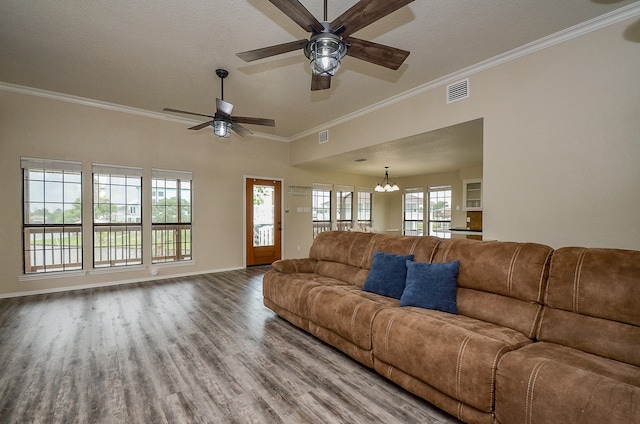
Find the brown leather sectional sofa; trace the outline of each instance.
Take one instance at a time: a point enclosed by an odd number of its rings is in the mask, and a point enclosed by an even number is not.
[[[415,394],[468,423],[532,424],[537,423],[640,423],[640,251],[609,249],[563,248],[555,250],[542,244],[449,239],[333,231],[320,234],[313,243],[308,258],[276,261],[263,278],[264,304],[286,320],[307,331]],[[456,292],[457,314],[411,306],[401,307],[399,300],[361,290],[371,269],[375,251],[401,255],[414,254],[414,261],[432,263],[459,261]]]

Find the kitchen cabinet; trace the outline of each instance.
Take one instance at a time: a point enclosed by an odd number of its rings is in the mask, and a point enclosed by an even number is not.
[[[465,211],[482,211],[482,179],[470,179],[463,181],[463,203]]]

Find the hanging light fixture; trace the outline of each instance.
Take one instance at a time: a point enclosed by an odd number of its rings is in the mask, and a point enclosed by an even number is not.
[[[329,22],[323,22],[324,30],[323,32],[313,35],[304,48],[304,52],[306,56],[310,61],[311,69],[314,75],[323,76],[334,76],[340,66],[340,62],[347,52],[347,46],[338,35],[331,32],[331,28]]]
[[[385,175],[383,179],[382,183],[378,183],[374,190],[377,192],[389,192],[401,190],[395,182],[392,185],[389,180],[388,170],[388,166],[385,166]]]
[[[228,122],[222,119],[215,119],[213,123],[214,134],[221,138],[229,138],[231,132],[232,126],[231,122]]]

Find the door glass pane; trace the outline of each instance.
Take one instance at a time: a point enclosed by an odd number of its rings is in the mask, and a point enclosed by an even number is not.
[[[270,246],[274,245],[275,210],[274,199],[274,186],[254,185],[253,196],[254,211],[253,216],[253,243],[254,247]]]

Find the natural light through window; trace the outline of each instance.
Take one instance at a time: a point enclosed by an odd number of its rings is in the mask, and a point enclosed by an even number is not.
[[[152,263],[159,263],[192,260],[192,181],[193,176],[191,172],[152,169],[152,176],[151,201],[152,207]]]
[[[82,190],[81,163],[73,162],[22,158],[21,163],[23,170],[23,210],[24,274],[41,273],[82,269]]]
[[[142,169],[93,164],[93,196],[94,268],[112,267],[142,264]]]

